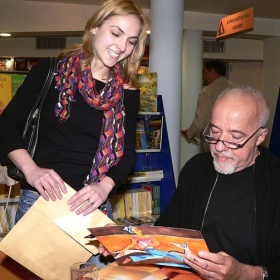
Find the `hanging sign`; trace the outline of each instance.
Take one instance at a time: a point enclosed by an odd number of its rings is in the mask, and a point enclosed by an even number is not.
[[[250,8],[234,14],[221,19],[219,24],[218,29],[216,36],[217,39],[234,34],[249,30],[252,30],[254,26],[254,8]]]

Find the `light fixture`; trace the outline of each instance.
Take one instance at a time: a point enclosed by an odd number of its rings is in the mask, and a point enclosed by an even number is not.
[[[0,33],[0,36],[5,37],[10,37],[12,35],[8,33]]]

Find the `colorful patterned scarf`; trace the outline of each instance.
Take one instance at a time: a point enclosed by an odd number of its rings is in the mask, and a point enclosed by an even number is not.
[[[124,117],[125,115],[123,103],[123,85],[122,70],[120,64],[116,64],[114,71],[114,77],[109,80],[102,91],[98,93],[95,88],[95,79],[93,79],[89,65],[79,74],[77,70],[80,62],[84,55],[78,55],[64,58],[59,62],[58,69],[58,73],[55,77],[56,81],[56,89],[60,90],[59,101],[55,108],[55,113],[61,123],[66,121],[70,114],[72,104],[75,100],[75,92],[77,88],[83,97],[85,102],[90,106],[98,110],[104,110],[103,124],[99,141],[99,146],[93,161],[93,165],[88,176],[84,184],[97,183],[101,181],[105,176],[109,168],[117,164],[123,155],[124,139],[125,130],[124,129]]]

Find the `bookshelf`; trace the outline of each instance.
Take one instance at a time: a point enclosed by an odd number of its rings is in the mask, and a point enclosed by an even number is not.
[[[168,205],[173,194],[176,188],[171,156],[170,148],[165,117],[162,96],[158,94],[157,99],[157,105],[158,109],[157,112],[139,112],[139,115],[158,115],[162,116],[162,126],[161,145],[161,149],[136,149],[136,160],[132,171],[138,172],[157,169],[163,170],[164,177],[158,181],[145,179],[142,181],[134,183],[127,183],[120,186],[119,190],[126,190],[130,189],[141,188],[142,183],[148,182],[152,182],[160,186],[160,212],[162,213],[167,205]]]

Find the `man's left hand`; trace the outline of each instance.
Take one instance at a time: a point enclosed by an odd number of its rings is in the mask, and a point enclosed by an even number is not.
[[[237,280],[261,279],[262,272],[262,268],[257,266],[252,266],[240,263],[234,258],[227,254],[223,252],[215,253],[200,251],[197,256],[193,254],[188,253],[185,255],[184,262],[191,267],[200,274],[203,278],[207,279],[226,280]]]

